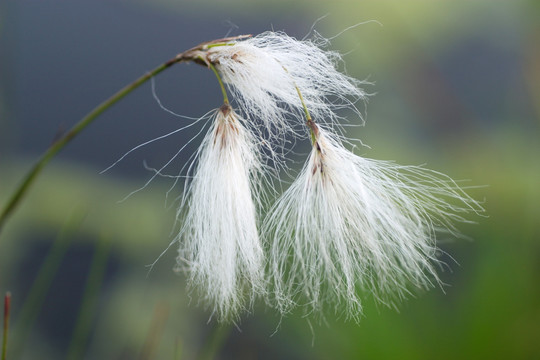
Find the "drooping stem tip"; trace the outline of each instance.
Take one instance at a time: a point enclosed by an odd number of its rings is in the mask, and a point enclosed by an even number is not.
[[[244,39],[252,35],[242,35],[240,36],[232,37],[214,40],[200,44],[180,54],[158,66],[140,77],[130,84],[123,88],[92,110],[46,150],[39,159],[28,172],[7,202],[6,206],[2,210],[0,214],[0,232],[8,218],[14,211],[35,181],[37,177],[50,160],[74,138],[104,112],[147,81],[173,65],[182,62],[194,62],[203,65],[208,65],[203,56],[204,52],[213,47],[231,45],[236,41]],[[210,68],[215,72],[223,92],[225,102],[228,103],[227,95],[222,82],[214,67]]]

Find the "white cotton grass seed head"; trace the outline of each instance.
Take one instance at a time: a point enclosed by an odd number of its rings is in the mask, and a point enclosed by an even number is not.
[[[441,229],[456,233],[453,222],[467,220],[463,217],[466,213],[483,211],[480,205],[466,194],[448,176],[418,166],[401,166],[394,163],[363,158],[355,155],[342,146],[338,138],[329,132],[319,128],[316,142],[305,166],[296,180],[277,202],[266,217],[262,232],[268,237],[269,264],[268,271],[269,282],[273,283],[273,298],[270,302],[284,313],[299,305],[309,312],[319,312],[330,305],[339,313],[346,309],[345,314],[356,319],[360,317],[362,306],[361,295],[371,294],[378,301],[390,306],[416,289],[425,289],[440,284],[436,272],[438,250],[435,243],[436,232]]]
[[[264,276],[263,251],[258,234],[257,213],[258,204],[253,200],[260,198],[257,194],[258,175],[261,165],[254,140],[250,132],[245,129],[243,121],[228,105],[224,105],[217,111],[214,122],[199,149],[193,177],[187,184],[187,194],[177,216],[182,220],[182,226],[178,237],[179,245],[178,268],[184,270],[188,275],[190,286],[197,289],[220,320],[236,318],[241,310],[249,309],[256,295],[264,292]]]
[[[306,105],[315,119],[327,119],[329,127],[339,127],[340,117],[336,111],[343,108],[351,109],[361,116],[355,104],[366,96],[360,86],[365,83],[344,74],[337,69],[341,60],[340,54],[319,47],[328,43],[325,39],[298,40],[282,32],[266,32],[256,36],[230,45],[211,48],[208,52],[207,59],[213,63],[232,92],[241,109],[245,113],[247,118],[263,125],[270,138],[282,140],[296,132],[299,126],[303,126],[304,109],[296,88],[301,91]],[[287,119],[291,116],[295,119],[292,123]]]

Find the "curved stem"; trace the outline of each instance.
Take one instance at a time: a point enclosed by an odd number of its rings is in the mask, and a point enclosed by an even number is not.
[[[224,103],[228,105],[229,103],[229,101],[227,93],[224,85],[219,73],[213,64],[209,62],[208,65],[210,68],[214,73],[219,83],[222,93],[224,99]]]
[[[0,215],[0,230],[7,219],[17,206],[45,165],[69,142],[100,115],[120,100],[151,78],[176,63],[192,59],[185,57],[183,53],[178,55],[174,58],[160,65],[123,88],[95,108],[76,124],[60,138],[51,145],[27,174],[22,182],[12,196]]]
[[[95,108],[76,124],[60,138],[51,145],[26,175],[22,182],[15,191],[0,214],[0,232],[7,218],[9,217],[19,203],[43,168],[61,149],[91,123],[100,115],[120,100],[151,78],[177,63],[187,61],[192,61],[204,65],[209,65],[218,78],[224,97],[226,104],[228,100],[222,81],[213,65],[207,63],[202,56],[204,52],[213,47],[221,46],[234,45],[237,41],[245,39],[252,35],[240,35],[240,36],[218,39],[200,44],[178,55],[147,73],[120,90]]]
[[[308,109],[306,105],[302,94],[298,86],[293,82],[295,86],[297,92],[299,96],[301,103],[303,107],[306,118],[306,121],[312,121],[312,119]]]
[[[316,144],[318,136],[318,127],[315,122],[312,118],[309,111],[302,94],[298,86],[291,76],[291,81],[293,82],[303,108],[306,119],[306,124],[310,131],[310,134],[312,145]],[[289,75],[289,72],[285,66],[281,65],[285,72]]]
[[[315,122],[312,118],[303,98],[302,94],[298,86],[294,83],[296,89],[303,107],[306,118],[306,124],[308,127],[310,131],[311,141],[312,141],[312,145],[315,145],[317,141],[318,135],[318,127]]]

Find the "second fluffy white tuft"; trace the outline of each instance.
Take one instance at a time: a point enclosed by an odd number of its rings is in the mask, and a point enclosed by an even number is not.
[[[184,221],[178,239],[180,246],[178,260],[178,265],[188,273],[191,286],[197,288],[220,319],[235,318],[239,311],[250,305],[256,295],[264,291],[263,282],[264,278],[263,251],[260,243],[257,226],[257,206],[254,202],[257,180],[257,175],[260,169],[260,162],[252,136],[243,126],[242,121],[227,104],[217,112],[213,125],[204,139],[198,153],[198,161],[193,179],[186,185],[188,190],[178,215]]]
[[[439,228],[454,232],[453,221],[466,221],[462,215],[470,211],[481,212],[481,206],[462,191],[450,178],[437,172],[414,166],[400,166],[391,162],[371,160],[357,156],[343,147],[338,138],[317,127],[317,139],[306,165],[297,179],[272,208],[266,218],[262,231],[269,236],[269,276],[274,285],[274,303],[285,313],[298,304],[318,313],[325,306],[333,304],[337,313],[345,307],[349,316],[357,318],[361,312],[361,292],[369,292],[380,302],[390,305],[415,289],[429,288],[439,283],[435,267],[438,262],[434,235]]]

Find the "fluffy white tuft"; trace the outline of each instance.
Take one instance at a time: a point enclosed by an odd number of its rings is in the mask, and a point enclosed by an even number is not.
[[[362,158],[345,149],[336,136],[319,128],[316,142],[308,160],[300,175],[269,212],[263,226],[263,233],[269,237],[269,258],[268,275],[274,286],[274,303],[282,312],[286,312],[296,305],[304,306],[306,310],[317,312],[329,304],[334,304],[337,313],[345,307],[348,315],[356,318],[361,312],[361,292],[370,292],[379,301],[388,305],[415,289],[429,288],[439,283],[434,266],[438,264],[434,233],[441,228],[454,232],[453,221],[464,221],[463,213],[483,211],[481,206],[467,195],[448,177],[437,172],[414,166],[400,166],[393,163]]]
[[[323,39],[316,39],[312,41],[300,41],[281,32],[266,32],[247,40],[238,42],[231,46],[222,46],[211,48],[208,54],[208,60],[213,63],[225,82],[229,85],[241,109],[251,121],[262,121],[266,133],[273,139],[282,139],[293,134],[299,125],[303,125],[303,106],[296,88],[299,88],[312,116],[320,121],[327,118],[329,126],[338,126],[336,110],[343,108],[353,109],[360,115],[354,104],[366,95],[358,86],[364,83],[336,70],[341,58],[337,52],[323,50],[320,46],[327,42]],[[287,123],[288,115],[293,115],[296,123]]]
[[[228,105],[224,105],[217,113],[213,125],[204,139],[198,152],[198,161],[193,179],[187,184],[187,193],[178,214],[183,223],[178,239],[180,244],[178,260],[178,265],[188,273],[191,286],[197,288],[220,319],[228,319],[236,317],[239,311],[250,305],[256,294],[264,292],[263,282],[264,278],[263,251],[260,243],[257,226],[257,206],[252,199],[256,198],[257,175],[260,169],[260,159],[256,152],[253,136],[244,128],[243,121]]]

